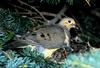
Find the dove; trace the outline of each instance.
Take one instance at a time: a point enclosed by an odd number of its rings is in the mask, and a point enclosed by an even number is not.
[[[68,17],[61,19],[61,21],[57,24],[55,24],[51,25],[53,24],[47,25],[46,25],[36,30],[36,35],[34,35],[34,37],[30,34],[26,35],[28,36],[25,35],[23,39],[20,40],[16,43],[21,42],[20,46],[21,45],[23,44],[21,43],[24,43],[28,45],[32,45],[36,47],[34,48],[38,49],[36,50],[42,53],[44,53],[44,57],[46,58],[51,57],[52,54],[56,51],[61,48],[66,48],[66,47],[70,48],[70,37],[71,39],[70,33],[70,29],[76,27],[76,23],[73,18]],[[14,41],[12,44],[15,45]],[[17,45],[19,48],[21,47]]]
[[[67,47],[67,45],[69,45],[69,39],[70,35],[69,32],[66,32],[66,35],[68,39],[66,40],[68,40],[68,44],[63,41],[65,41],[65,36],[63,28],[59,27],[61,26],[55,25],[48,25],[46,26],[45,26],[37,30],[36,38],[37,42],[45,48],[44,53],[45,58],[46,57],[50,57],[53,52],[58,49],[61,48]],[[66,29],[66,31],[67,31],[67,30]]]
[[[78,30],[77,24],[73,18],[68,17],[61,19],[61,20],[58,24],[52,25],[48,25],[44,27],[39,29],[38,31],[37,29],[37,37],[36,37],[39,44],[40,42],[41,46],[42,44],[45,49],[44,52],[44,56],[46,57],[50,57],[51,56],[53,52],[57,51],[57,49],[66,47],[71,49],[70,46],[71,46],[70,41],[71,37],[70,32],[71,28],[73,28],[77,30]]]
[[[70,33],[69,32],[71,28],[76,27],[76,23],[74,19],[72,18],[67,17],[65,18],[64,18],[56,25],[57,24],[53,25],[48,25],[43,27],[38,30],[37,31],[37,38],[38,42],[42,44],[43,45],[45,45],[43,46],[48,48],[49,47],[53,48],[58,47],[59,47],[59,45],[63,44],[64,43],[68,44],[69,47],[70,35]],[[58,46],[56,46],[57,44]],[[49,46],[50,45],[52,46]]]

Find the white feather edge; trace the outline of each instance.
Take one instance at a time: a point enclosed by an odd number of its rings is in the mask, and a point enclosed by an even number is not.
[[[59,48],[50,49],[46,49],[41,46],[42,45],[36,46],[29,45],[27,46],[31,48],[31,52],[32,51],[35,49],[38,49],[36,50],[40,53],[43,53],[44,54],[44,58],[47,58],[52,56],[52,54]]]

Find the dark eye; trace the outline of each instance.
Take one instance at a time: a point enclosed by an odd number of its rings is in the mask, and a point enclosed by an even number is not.
[[[70,19],[69,21],[68,19],[68,23],[71,23]]]

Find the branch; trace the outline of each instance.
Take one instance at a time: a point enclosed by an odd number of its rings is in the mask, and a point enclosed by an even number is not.
[[[32,19],[43,19],[41,17],[37,16],[36,17],[32,17]]]
[[[21,4],[23,4],[29,7],[34,10],[42,17],[45,22],[48,22],[48,20],[41,14],[39,10],[38,10],[34,7],[20,0],[16,0]]]
[[[90,0],[85,0],[89,7],[92,6],[90,4]]]
[[[33,12],[27,9],[25,9],[21,7],[11,3],[9,3],[10,5],[14,7],[22,10],[26,11],[28,12],[23,12],[21,13],[17,11],[17,14],[29,14],[30,16],[34,13]]]
[[[56,17],[56,14],[47,12],[39,12],[42,14],[46,16]],[[37,14],[29,11],[27,12],[20,12],[17,14],[21,14],[30,15],[31,12],[32,15]],[[41,16],[40,18],[42,18]],[[39,16],[38,15],[38,17],[39,17]]]
[[[64,14],[68,8],[65,4],[64,6],[57,15],[57,17],[61,18],[61,15],[65,15]]]
[[[49,16],[56,17],[56,14],[48,12],[40,12],[44,15]]]
[[[14,7],[25,11],[29,11],[28,10],[16,5],[11,3],[7,3]]]

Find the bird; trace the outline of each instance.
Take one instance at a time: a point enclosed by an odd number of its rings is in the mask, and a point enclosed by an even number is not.
[[[69,38],[67,35],[68,31],[69,32],[71,31],[69,30],[73,27],[75,27],[76,23],[74,19],[69,17],[65,17],[67,18],[63,18],[58,24],[61,28],[63,28],[65,36],[65,38],[64,43],[68,43],[67,44],[68,47],[70,45],[69,40],[70,42],[70,36],[71,38],[70,33],[69,34]]]
[[[60,51],[57,49],[63,48],[67,48],[71,49],[70,46],[70,38],[71,38],[70,34],[70,30],[71,28],[75,28],[76,27],[76,23],[74,19],[69,17],[66,17],[62,19],[61,20],[58,24],[55,24],[45,25],[40,28],[36,30],[36,34],[33,36],[32,34],[28,34],[23,37],[22,39],[18,40],[17,39],[18,42],[16,43],[21,42],[22,42],[21,45],[24,43],[26,44],[30,44],[34,46],[36,46],[34,47],[38,50],[36,51],[41,51],[39,52],[43,51],[44,57],[45,58],[52,57],[52,54],[56,51]],[[16,41],[15,41],[15,44],[13,41],[12,45],[15,45]],[[18,46],[17,44],[18,48],[21,48]]]
[[[70,30],[71,28],[75,28],[76,27],[76,23],[74,19],[69,17],[68,17],[61,19],[61,20],[58,24],[52,25],[47,25],[43,27],[38,30],[37,31],[37,35],[36,33],[37,37],[36,38],[38,43],[39,43],[45,48],[44,55],[45,57],[49,57],[56,51],[60,48],[66,48],[66,47],[70,49],[71,49],[70,46],[71,46],[70,43]]]
[[[43,45],[45,46],[43,47],[53,47],[54,49],[54,46],[58,47],[56,45],[64,43],[68,44],[69,47],[69,45],[70,35],[69,30],[74,27],[76,27],[76,23],[74,19],[69,17],[65,18],[64,18],[56,25],[57,24],[53,25],[47,25],[43,27],[38,30],[37,31],[37,38],[38,42],[42,44]],[[50,45],[51,44],[51,46],[47,46]]]
[[[80,43],[82,43],[83,42],[79,36],[80,33],[81,35],[81,30],[79,25],[78,24],[73,18],[69,17],[66,17],[62,19],[61,20],[58,24],[59,26],[63,28],[65,36],[65,41],[63,41],[69,45],[67,45],[69,48],[70,42],[68,41],[72,41],[73,42],[74,41]],[[71,38],[68,38],[67,34],[65,33],[69,32],[69,37]],[[67,32],[66,31],[67,28]]]
[[[51,56],[53,52],[60,48],[68,47],[67,46],[66,42],[65,44],[64,42],[65,40],[65,36],[63,28],[59,27],[61,26],[55,25],[47,25],[49,26],[45,26],[37,30],[36,38],[37,42],[45,48],[44,53],[44,57],[46,58]],[[69,42],[69,32],[66,32],[67,35],[66,35],[68,39],[67,38],[68,41]],[[70,44],[68,42],[68,45]]]

